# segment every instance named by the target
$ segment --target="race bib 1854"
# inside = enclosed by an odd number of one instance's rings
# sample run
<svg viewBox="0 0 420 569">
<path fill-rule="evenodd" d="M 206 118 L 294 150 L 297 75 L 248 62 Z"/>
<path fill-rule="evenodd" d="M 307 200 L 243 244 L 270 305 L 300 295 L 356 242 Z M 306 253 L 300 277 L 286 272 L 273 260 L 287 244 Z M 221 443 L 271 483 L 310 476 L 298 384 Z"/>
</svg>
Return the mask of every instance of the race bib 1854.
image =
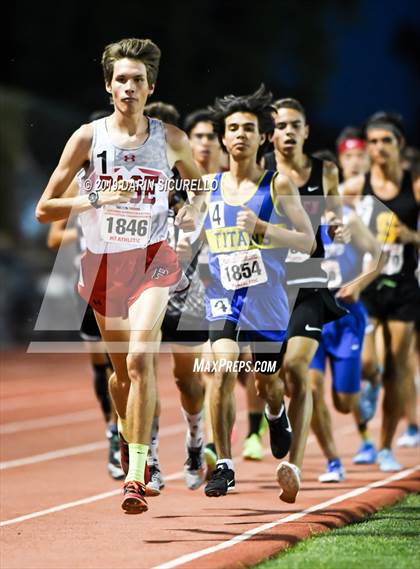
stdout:
<svg viewBox="0 0 420 569">
<path fill-rule="evenodd" d="M 266 271 L 260 250 L 253 250 L 241 251 L 229 254 L 218 256 L 220 269 L 221 280 L 223 287 L 227 290 L 236 290 L 240 288 L 258 285 L 267 282 L 267 275 Z"/>
</svg>

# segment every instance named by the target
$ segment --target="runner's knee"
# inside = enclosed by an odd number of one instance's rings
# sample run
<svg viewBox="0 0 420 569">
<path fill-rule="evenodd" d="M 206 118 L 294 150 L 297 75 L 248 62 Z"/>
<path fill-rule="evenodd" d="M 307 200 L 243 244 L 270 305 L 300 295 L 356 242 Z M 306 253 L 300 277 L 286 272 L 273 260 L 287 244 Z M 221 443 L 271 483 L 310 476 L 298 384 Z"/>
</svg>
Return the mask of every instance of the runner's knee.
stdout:
<svg viewBox="0 0 420 569">
<path fill-rule="evenodd" d="M 150 354 L 143 352 L 136 353 L 131 353 L 127 355 L 127 368 L 129 376 L 131 381 L 138 381 L 140 378 L 143 379 L 148 371 L 153 368 L 153 362 Z"/>
<path fill-rule="evenodd" d="M 347 414 L 351 413 L 355 405 L 356 400 L 356 396 L 354 394 L 338 393 L 334 393 L 334 405 L 337 411 L 343 414 Z"/>
</svg>

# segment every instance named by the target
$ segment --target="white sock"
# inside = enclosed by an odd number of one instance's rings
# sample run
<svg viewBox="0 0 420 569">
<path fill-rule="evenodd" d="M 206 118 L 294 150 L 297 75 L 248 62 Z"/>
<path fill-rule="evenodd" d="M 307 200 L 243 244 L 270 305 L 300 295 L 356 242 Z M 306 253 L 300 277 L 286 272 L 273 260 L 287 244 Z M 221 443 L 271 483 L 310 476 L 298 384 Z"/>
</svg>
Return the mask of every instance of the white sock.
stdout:
<svg viewBox="0 0 420 569">
<path fill-rule="evenodd" d="M 284 410 L 284 403 L 283 403 L 278 414 L 277 415 L 273 415 L 269 412 L 269 408 L 267 403 L 265 406 L 265 412 L 266 416 L 269 421 L 273 421 L 281 417 L 282 414 Z"/>
<path fill-rule="evenodd" d="M 149 449 L 147 461 L 148 466 L 159 466 L 158 447 L 159 449 L 159 417 L 154 417 L 152 424 L 150 444 Z"/>
<path fill-rule="evenodd" d="M 186 442 L 187 446 L 195 448 L 200 447 L 203 443 L 203 423 L 202 418 L 203 412 L 201 411 L 194 415 L 188 413 L 182 408 L 183 415 L 188 427 Z"/>
<path fill-rule="evenodd" d="M 221 458 L 223 459 L 218 459 L 216 463 L 216 470 L 218 466 L 222 464 L 226 464 L 228 467 L 230 469 L 234 471 L 234 464 L 232 459 L 226 458 Z"/>
</svg>

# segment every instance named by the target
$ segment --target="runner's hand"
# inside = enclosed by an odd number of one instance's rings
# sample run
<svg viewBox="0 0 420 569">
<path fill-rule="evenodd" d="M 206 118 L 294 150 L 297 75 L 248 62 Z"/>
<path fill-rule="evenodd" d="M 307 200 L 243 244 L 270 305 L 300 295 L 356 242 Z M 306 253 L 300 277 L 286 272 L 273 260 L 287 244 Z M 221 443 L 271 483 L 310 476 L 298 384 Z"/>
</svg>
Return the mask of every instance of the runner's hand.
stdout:
<svg viewBox="0 0 420 569">
<path fill-rule="evenodd" d="M 351 232 L 349 228 L 342 223 L 342 221 L 335 217 L 331 217 L 329 221 L 328 233 L 331 239 L 337 243 L 341 243 L 348 244 L 351 240 Z"/>
<path fill-rule="evenodd" d="M 236 223 L 237 226 L 240 230 L 248 232 L 249 234 L 253 234 L 256 230 L 258 223 L 259 219 L 253 210 L 243 205 L 241 209 L 237 214 Z"/>
<path fill-rule="evenodd" d="M 196 221 L 199 215 L 195 207 L 190 204 L 184 204 L 178 212 L 175 218 L 174 224 L 182 229 L 186 232 L 195 230 L 197 225 Z"/>
<path fill-rule="evenodd" d="M 98 192 L 99 196 L 99 205 L 109 205 L 121 203 L 128 203 L 135 195 L 135 188 L 131 185 L 127 185 L 127 182 L 124 180 L 120 180 L 117 185 L 117 188 L 112 188 Z"/>
<path fill-rule="evenodd" d="M 336 293 L 336 297 L 345 302 L 350 304 L 354 303 L 358 301 L 360 296 L 360 287 L 356 283 L 352 285 L 348 285 L 343 287 Z"/>
</svg>

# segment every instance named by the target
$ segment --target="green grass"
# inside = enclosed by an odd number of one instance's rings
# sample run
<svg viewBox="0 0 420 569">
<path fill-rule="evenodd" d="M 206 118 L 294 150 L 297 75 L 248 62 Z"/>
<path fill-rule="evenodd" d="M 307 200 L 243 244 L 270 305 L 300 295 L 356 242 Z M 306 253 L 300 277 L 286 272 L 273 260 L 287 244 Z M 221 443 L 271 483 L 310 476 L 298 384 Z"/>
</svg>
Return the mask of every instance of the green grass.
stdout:
<svg viewBox="0 0 420 569">
<path fill-rule="evenodd" d="M 392 569 L 420 569 L 420 494 L 411 494 L 394 506 L 382 509 L 367 519 L 327 533 L 317 535 L 301 542 L 275 558 L 256 565 L 253 569 Z"/>
</svg>

